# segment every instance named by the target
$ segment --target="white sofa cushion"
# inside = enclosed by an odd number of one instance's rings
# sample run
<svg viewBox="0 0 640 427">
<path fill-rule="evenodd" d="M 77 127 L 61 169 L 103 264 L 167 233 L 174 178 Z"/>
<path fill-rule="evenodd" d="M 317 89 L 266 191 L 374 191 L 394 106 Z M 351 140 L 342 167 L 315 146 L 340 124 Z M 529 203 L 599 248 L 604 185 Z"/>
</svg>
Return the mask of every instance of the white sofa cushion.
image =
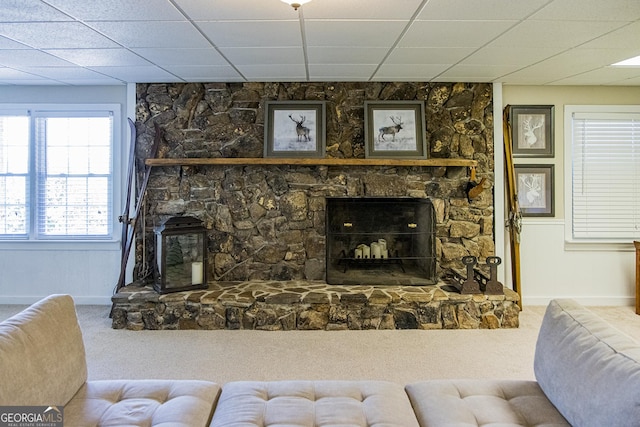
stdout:
<svg viewBox="0 0 640 427">
<path fill-rule="evenodd" d="M 79 391 L 64 409 L 64 427 L 131 426 L 172 426 L 176 427 L 205 426 L 210 423 L 214 407 L 221 389 L 217 384 L 205 381 L 189 380 L 106 380 L 104 381 L 89 381 Z"/>
<path fill-rule="evenodd" d="M 430 380 L 406 385 L 406 391 L 409 396 L 419 422 L 422 427 L 473 426 L 483 426 L 492 425 L 504 427 L 526 426 L 531 427 L 551 427 L 570 426 L 567 422 L 546 397 L 535 381 L 503 380 Z"/>
<path fill-rule="evenodd" d="M 537 380 L 545 394 L 572 425 L 584 427 L 619 426 L 627 427 L 640 424 L 640 344 L 611 326 L 587 309 L 572 300 L 552 300 L 546 309 L 536 346 L 534 369 Z"/>
<path fill-rule="evenodd" d="M 339 426 L 359 427 L 375 426 L 396 427 L 418 427 L 417 421 L 403 387 L 394 383 L 379 381 L 290 381 L 248 382 L 233 382 L 225 384 L 211 424 L 212 427 L 251 426 Z"/>
</svg>

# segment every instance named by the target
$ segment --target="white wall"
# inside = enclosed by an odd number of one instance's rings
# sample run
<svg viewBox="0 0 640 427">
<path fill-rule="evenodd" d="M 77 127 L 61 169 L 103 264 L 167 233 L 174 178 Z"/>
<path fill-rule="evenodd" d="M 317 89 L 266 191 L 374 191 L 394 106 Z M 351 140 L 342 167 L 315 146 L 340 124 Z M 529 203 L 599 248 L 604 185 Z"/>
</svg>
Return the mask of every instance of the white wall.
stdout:
<svg viewBox="0 0 640 427">
<path fill-rule="evenodd" d="M 564 206 L 564 105 L 578 105 L 582 104 L 607 105 L 640 104 L 640 87 L 516 86 L 503 85 L 502 105 L 555 105 L 555 158 L 516 158 L 514 163 L 555 164 L 555 218 L 524 218 L 520 250 L 523 305 L 543 305 L 553 298 L 570 297 L 586 305 L 633 305 L 635 301 L 635 255 L 632 243 L 616 250 L 591 249 L 581 250 L 565 247 L 564 236 L 565 217 Z"/>
<path fill-rule="evenodd" d="M 498 105 L 555 104 L 555 159 L 516 159 L 516 163 L 555 163 L 555 218 L 524 218 L 521 251 L 522 293 L 524 306 L 546 304 L 551 298 L 570 297 L 588 305 L 633 305 L 635 298 L 635 258 L 632 245 L 626 251 L 604 252 L 567 250 L 564 246 L 563 135 L 563 105 L 568 104 L 640 104 L 640 87 L 554 87 L 506 86 L 498 87 L 495 100 Z M 69 293 L 81 304 L 108 304 L 119 273 L 119 243 L 87 244 L 68 250 L 56 244 L 24 243 L 0 243 L 0 303 L 31 303 L 51 293 Z M 101 87 L 0 87 L 1 102 L 82 103 L 118 103 L 122 105 L 122 123 L 121 146 L 128 144 L 126 120 L 127 111 L 134 111 L 132 104 L 133 90 L 132 85 Z M 504 261 L 505 285 L 510 286 L 508 247 L 496 242 L 497 253 Z M 496 134 L 496 145 L 501 144 L 501 114 L 495 114 Z M 500 162 L 496 162 L 496 180 L 500 175 Z M 501 229 L 496 235 L 500 240 L 505 235 Z M 503 222 L 496 214 L 496 227 Z M 496 210 L 505 206 L 497 201 Z M 127 170 L 121 163 L 121 171 Z M 496 185 L 498 191 L 504 186 Z"/>
<path fill-rule="evenodd" d="M 108 304 L 119 275 L 120 265 L 120 247 L 118 241 L 80 243 L 71 245 L 53 242 L 0 242 L 0 304 L 27 304 L 53 293 L 67 293 L 72 295 L 78 304 Z M 0 86 L 0 103 L 85 103 L 120 104 L 122 113 L 121 122 L 122 131 L 115 141 L 120 144 L 120 148 L 128 145 L 127 106 L 127 86 L 87 87 L 24 87 Z M 118 178 L 114 183 L 114 194 L 116 202 L 116 212 L 121 212 L 120 206 L 122 181 L 120 177 L 126 169 L 121 162 L 114 169 Z M 115 235 L 119 236 L 119 226 L 116 222 L 114 226 Z"/>
</svg>

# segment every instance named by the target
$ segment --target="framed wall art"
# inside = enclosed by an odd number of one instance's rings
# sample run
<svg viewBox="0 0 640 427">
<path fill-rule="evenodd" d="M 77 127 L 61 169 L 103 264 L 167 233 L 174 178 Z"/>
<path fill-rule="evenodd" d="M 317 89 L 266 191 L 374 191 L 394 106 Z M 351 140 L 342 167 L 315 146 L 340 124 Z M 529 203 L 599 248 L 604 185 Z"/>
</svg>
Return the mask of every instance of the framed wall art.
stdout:
<svg viewBox="0 0 640 427">
<path fill-rule="evenodd" d="M 554 157 L 554 105 L 523 105 L 519 106 L 510 106 L 509 117 L 512 133 L 512 151 L 514 157 Z"/>
<path fill-rule="evenodd" d="M 370 158 L 410 158 L 423 159 L 427 157 L 427 152 L 425 132 L 424 105 L 421 101 L 372 101 L 365 103 L 365 157 Z"/>
<path fill-rule="evenodd" d="M 514 164 L 518 201 L 523 216 L 538 217 L 554 217 L 554 165 L 548 164 L 533 164 L 529 165 L 519 164 Z"/>
<path fill-rule="evenodd" d="M 326 104 L 322 101 L 266 101 L 265 106 L 264 141 L 265 145 L 264 152 L 264 157 L 280 157 L 287 158 L 307 157 L 311 158 L 324 157 L 326 148 L 326 131 L 325 126 Z"/>
</svg>

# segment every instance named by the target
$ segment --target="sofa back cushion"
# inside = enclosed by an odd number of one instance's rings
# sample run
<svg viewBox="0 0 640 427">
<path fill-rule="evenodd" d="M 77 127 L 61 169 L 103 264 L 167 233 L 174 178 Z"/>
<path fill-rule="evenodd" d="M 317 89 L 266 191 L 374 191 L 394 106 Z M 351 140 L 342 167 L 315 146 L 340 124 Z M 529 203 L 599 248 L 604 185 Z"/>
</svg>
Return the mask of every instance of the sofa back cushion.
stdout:
<svg viewBox="0 0 640 427">
<path fill-rule="evenodd" d="M 87 371 L 84 345 L 80 328 L 78 323 L 73 299 L 67 295 L 53 295 L 38 302 L 0 324 L 0 406 L 43 405 L 66 405 L 87 379 Z"/>
<path fill-rule="evenodd" d="M 636 426 L 640 419 L 640 344 L 611 326 L 587 309 L 572 300 L 552 300 L 548 306 L 544 316 L 536 346 L 534 368 L 536 379 L 547 397 L 571 424 L 577 426 Z"/>
</svg>

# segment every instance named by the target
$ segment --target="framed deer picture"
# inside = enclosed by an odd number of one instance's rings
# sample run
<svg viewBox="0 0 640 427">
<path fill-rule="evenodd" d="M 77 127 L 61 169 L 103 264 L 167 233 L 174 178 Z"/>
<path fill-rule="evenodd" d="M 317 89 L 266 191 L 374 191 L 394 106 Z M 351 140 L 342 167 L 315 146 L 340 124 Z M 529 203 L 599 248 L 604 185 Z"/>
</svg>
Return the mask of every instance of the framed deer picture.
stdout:
<svg viewBox="0 0 640 427">
<path fill-rule="evenodd" d="M 365 106 L 365 157 L 370 158 L 408 158 L 423 159 L 427 157 L 425 126 L 424 104 L 420 101 L 366 101 Z"/>
<path fill-rule="evenodd" d="M 512 133 L 512 151 L 514 157 L 554 157 L 554 105 L 524 105 L 520 106 L 510 106 L 509 117 Z"/>
<path fill-rule="evenodd" d="M 514 164 L 518 201 L 523 216 L 540 217 L 554 217 L 554 165 L 550 164 Z"/>
<path fill-rule="evenodd" d="M 326 105 L 324 101 L 266 101 L 265 106 L 264 143 L 264 157 L 271 157 L 296 158 L 303 157 L 324 157 L 326 148 L 326 134 L 325 125 Z"/>
</svg>

